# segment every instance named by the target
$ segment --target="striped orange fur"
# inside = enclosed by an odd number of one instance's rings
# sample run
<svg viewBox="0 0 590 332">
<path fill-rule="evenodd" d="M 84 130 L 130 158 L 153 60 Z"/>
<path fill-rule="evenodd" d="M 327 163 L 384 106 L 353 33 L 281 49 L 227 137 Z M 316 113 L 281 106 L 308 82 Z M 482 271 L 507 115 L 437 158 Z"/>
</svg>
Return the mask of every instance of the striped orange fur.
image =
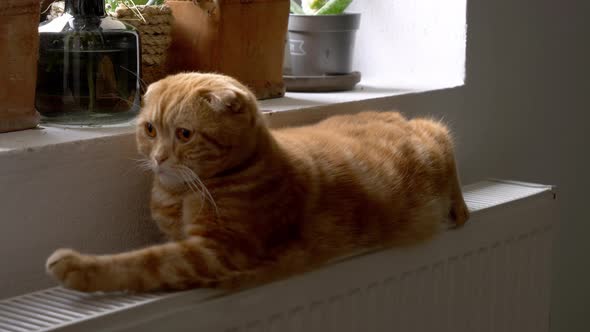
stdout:
<svg viewBox="0 0 590 332">
<path fill-rule="evenodd" d="M 396 112 L 366 112 L 355 115 L 335 116 L 310 126 L 273 130 L 267 128 L 252 92 L 232 78 L 213 74 L 186 73 L 169 77 L 150 86 L 146 94 L 143 109 L 137 121 L 137 145 L 154 173 L 151 204 L 152 216 L 171 242 L 120 254 L 96 256 L 82 254 L 69 249 L 59 249 L 47 261 L 48 272 L 67 287 L 84 291 L 148 291 L 162 289 L 185 289 L 195 287 L 238 287 L 284 277 L 316 267 L 333 258 L 362 249 L 414 244 L 432 237 L 445 222 L 461 226 L 468 218 L 456 172 L 452 143 L 447 129 L 438 122 L 424 119 L 408 120 Z"/>
</svg>

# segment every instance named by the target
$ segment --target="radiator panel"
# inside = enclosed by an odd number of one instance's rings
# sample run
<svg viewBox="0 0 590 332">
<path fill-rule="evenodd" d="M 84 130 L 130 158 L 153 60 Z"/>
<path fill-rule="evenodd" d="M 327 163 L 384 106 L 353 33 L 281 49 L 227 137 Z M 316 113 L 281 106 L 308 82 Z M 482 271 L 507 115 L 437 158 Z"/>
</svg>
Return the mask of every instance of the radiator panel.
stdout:
<svg viewBox="0 0 590 332">
<path fill-rule="evenodd" d="M 124 294 L 92 295 L 66 290 L 59 287 L 0 301 L 0 331 L 83 331 L 98 330 L 121 331 L 256 331 L 481 331 L 549 331 L 550 279 L 553 235 L 556 224 L 554 193 L 551 187 L 520 183 L 490 180 L 464 187 L 466 201 L 472 213 L 471 221 L 463 228 L 444 232 L 426 244 L 409 248 L 396 248 L 347 258 L 310 273 L 256 288 L 232 294 L 209 290 L 196 290 L 176 293 L 129 295 Z"/>
</svg>

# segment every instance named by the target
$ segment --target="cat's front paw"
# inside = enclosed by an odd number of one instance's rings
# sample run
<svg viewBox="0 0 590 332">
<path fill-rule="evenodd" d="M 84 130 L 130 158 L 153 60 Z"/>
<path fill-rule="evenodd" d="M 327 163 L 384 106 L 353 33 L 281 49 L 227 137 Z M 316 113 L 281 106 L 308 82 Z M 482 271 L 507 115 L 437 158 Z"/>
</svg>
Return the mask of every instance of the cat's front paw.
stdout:
<svg viewBox="0 0 590 332">
<path fill-rule="evenodd" d="M 52 276 L 61 283 L 64 287 L 81 291 L 92 291 L 92 275 L 95 269 L 92 257 L 83 255 L 71 249 L 57 249 L 48 259 L 46 265 L 46 270 L 48 274 Z"/>
</svg>

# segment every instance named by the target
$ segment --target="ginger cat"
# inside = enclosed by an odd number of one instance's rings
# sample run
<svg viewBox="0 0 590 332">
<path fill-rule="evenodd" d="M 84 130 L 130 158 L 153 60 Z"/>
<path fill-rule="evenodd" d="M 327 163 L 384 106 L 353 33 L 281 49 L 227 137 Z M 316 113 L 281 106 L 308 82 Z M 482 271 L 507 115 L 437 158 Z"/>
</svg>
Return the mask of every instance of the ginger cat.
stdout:
<svg viewBox="0 0 590 332">
<path fill-rule="evenodd" d="M 69 249 L 59 249 L 47 260 L 47 271 L 66 287 L 84 291 L 144 291 L 201 287 L 238 287 L 280 278 L 314 268 L 333 258 L 364 249 L 413 244 L 432 237 L 445 221 L 458 226 L 466 222 L 468 215 L 457 176 L 451 140 L 447 129 L 438 122 L 422 119 L 408 121 L 398 113 L 367 112 L 355 115 L 335 116 L 314 125 L 270 131 L 258 109 L 256 99 L 248 89 L 232 78 L 214 74 L 187 73 L 168 77 L 151 85 L 145 96 L 145 103 L 137 122 L 137 146 L 154 173 L 151 204 L 152 216 L 172 241 L 125 253 L 98 256 L 82 254 Z"/>
</svg>

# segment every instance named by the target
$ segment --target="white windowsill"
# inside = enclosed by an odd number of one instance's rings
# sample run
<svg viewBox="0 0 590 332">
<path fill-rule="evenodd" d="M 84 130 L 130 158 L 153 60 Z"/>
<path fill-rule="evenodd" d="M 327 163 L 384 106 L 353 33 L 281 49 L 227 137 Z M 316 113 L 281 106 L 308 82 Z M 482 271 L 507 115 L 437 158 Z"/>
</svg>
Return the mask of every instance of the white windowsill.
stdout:
<svg viewBox="0 0 590 332">
<path fill-rule="evenodd" d="M 0 134 L 0 155 L 8 153 L 17 153 L 21 151 L 31 152 L 44 147 L 60 144 L 90 140 L 98 140 L 114 136 L 132 134 L 134 130 L 133 122 L 116 125 L 91 127 L 71 126 L 58 126 L 47 124 L 43 124 L 36 129 L 17 132 Z M 347 103 L 357 103 L 384 98 L 390 98 L 401 95 L 436 90 L 450 86 L 431 88 L 392 88 L 367 84 L 360 84 L 352 91 L 325 93 L 288 93 L 283 98 L 264 100 L 260 102 L 260 109 L 266 114 L 273 115 L 273 119 L 279 114 L 285 112 L 301 112 L 313 109 L 317 110 L 324 106 L 330 106 Z"/>
</svg>

